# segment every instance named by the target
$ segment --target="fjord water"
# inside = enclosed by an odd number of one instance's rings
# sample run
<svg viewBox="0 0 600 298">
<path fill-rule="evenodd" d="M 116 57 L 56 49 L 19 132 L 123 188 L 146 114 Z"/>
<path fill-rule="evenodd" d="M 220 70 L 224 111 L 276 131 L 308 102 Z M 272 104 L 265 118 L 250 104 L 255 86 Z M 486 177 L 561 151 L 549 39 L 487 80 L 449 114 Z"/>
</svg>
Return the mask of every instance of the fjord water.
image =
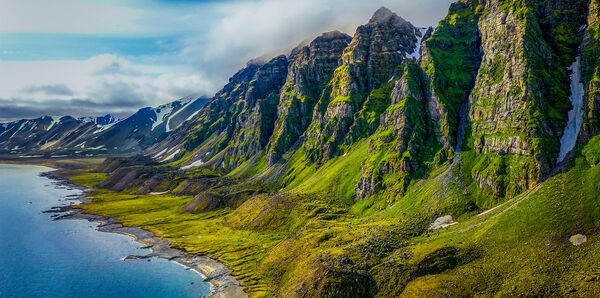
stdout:
<svg viewBox="0 0 600 298">
<path fill-rule="evenodd" d="M 66 220 L 52 221 L 50 215 L 41 212 L 55 206 L 70 204 L 66 196 L 78 194 L 82 191 L 58 185 L 52 180 L 39 176 L 41 172 L 51 170 L 45 167 L 21 165 L 0 165 L 0 297 L 194 297 L 208 295 L 210 291 L 209 284 L 202 281 L 200 275 L 177 264 L 163 259 L 141 260 L 122 260 L 126 255 L 142 255 L 147 253 L 141 245 L 128 236 L 95 231 L 96 224 L 81 220 Z"/>
</svg>

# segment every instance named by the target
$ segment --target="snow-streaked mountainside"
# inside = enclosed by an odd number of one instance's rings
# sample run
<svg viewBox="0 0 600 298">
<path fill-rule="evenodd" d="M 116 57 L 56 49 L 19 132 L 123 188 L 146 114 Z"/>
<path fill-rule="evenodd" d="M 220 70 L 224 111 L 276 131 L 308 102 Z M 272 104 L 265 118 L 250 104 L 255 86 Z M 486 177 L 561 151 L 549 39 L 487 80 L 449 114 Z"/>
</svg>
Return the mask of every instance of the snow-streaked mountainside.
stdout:
<svg viewBox="0 0 600 298">
<path fill-rule="evenodd" d="M 70 116 L 45 116 L 35 119 L 26 119 L 0 124 L 0 153 L 36 155 L 70 155 L 81 156 L 103 154 L 115 154 L 136 153 L 164 138 L 172 131 L 178 127 L 207 103 L 210 99 L 189 96 L 165 105 L 154 108 L 145 108 L 141 109 L 133 115 L 122 120 L 110 114 L 99 117 L 86 117 L 74 118 Z"/>
<path fill-rule="evenodd" d="M 108 125 L 118 122 L 121 119 L 110 114 L 108 114 L 104 116 L 94 117 L 81 117 L 77 119 L 81 121 L 84 122 L 90 122 L 101 126 Z"/>
</svg>

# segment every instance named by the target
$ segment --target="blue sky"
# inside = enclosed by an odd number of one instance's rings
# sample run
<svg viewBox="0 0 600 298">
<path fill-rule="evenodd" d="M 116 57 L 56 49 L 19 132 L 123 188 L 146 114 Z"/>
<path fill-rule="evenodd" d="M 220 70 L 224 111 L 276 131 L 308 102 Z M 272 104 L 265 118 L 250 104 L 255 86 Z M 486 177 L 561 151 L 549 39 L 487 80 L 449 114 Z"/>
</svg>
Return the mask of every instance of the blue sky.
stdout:
<svg viewBox="0 0 600 298">
<path fill-rule="evenodd" d="M 374 11 L 381 6 L 386 6 L 417 26 L 435 26 L 447 11 L 450 0 L 228 0 L 222 1 L 208 0 L 0 0 L 0 99 L 0 121 L 38 117 L 46 114 L 83 116 L 113 113 L 123 116 L 145 106 L 162 104 L 187 95 L 211 95 L 226 83 L 228 78 L 252 58 L 282 54 L 304 40 L 313 38 L 324 32 L 338 29 L 352 35 L 357 26 L 366 22 Z"/>
</svg>

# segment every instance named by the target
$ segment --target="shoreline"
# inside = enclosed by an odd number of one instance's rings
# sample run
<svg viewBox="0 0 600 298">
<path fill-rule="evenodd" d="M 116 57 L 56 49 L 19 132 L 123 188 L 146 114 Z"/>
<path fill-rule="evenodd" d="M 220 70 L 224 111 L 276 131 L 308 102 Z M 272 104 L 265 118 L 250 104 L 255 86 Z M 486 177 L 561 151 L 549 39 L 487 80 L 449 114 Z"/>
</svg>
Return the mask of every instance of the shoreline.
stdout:
<svg viewBox="0 0 600 298">
<path fill-rule="evenodd" d="M 136 226 L 124 226 L 115 219 L 98 215 L 85 213 L 84 209 L 79 206 L 93 201 L 87 196 L 93 189 L 72 184 L 66 179 L 53 173 L 58 168 L 44 165 L 55 170 L 40 173 L 40 175 L 65 186 L 78 189 L 82 191 L 81 195 L 65 198 L 69 200 L 77 200 L 80 204 L 55 207 L 44 213 L 54 213 L 52 220 L 85 220 L 98 223 L 95 229 L 100 232 L 115 233 L 132 237 L 135 241 L 144 245 L 141 249 L 150 249 L 151 253 L 143 255 L 133 255 L 125 256 L 123 260 L 132 259 L 149 259 L 155 257 L 169 260 L 197 273 L 203 277 L 203 282 L 209 282 L 211 293 L 209 297 L 249 297 L 239 282 L 231 273 L 233 271 L 220 262 L 209 257 L 192 254 L 171 247 L 168 240 L 159 237 L 148 231 Z"/>
</svg>

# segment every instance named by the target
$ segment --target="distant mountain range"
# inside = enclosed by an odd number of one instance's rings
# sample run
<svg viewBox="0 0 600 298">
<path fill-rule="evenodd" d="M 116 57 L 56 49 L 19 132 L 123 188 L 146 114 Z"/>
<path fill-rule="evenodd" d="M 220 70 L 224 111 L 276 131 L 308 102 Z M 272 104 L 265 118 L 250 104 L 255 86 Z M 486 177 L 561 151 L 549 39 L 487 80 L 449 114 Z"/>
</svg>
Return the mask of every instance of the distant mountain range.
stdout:
<svg viewBox="0 0 600 298">
<path fill-rule="evenodd" d="M 131 116 L 121 120 L 111 115 L 107 115 L 100 117 L 86 117 L 76 118 L 69 116 L 45 116 L 35 119 L 25 119 L 8 123 L 0 123 L 0 153 L 7 154 L 18 154 L 26 156 L 88 156 L 114 154 L 133 154 L 141 152 L 149 146 L 163 139 L 197 113 L 210 100 L 206 98 L 185 97 L 168 104 L 154 108 L 143 108 Z"/>
</svg>

